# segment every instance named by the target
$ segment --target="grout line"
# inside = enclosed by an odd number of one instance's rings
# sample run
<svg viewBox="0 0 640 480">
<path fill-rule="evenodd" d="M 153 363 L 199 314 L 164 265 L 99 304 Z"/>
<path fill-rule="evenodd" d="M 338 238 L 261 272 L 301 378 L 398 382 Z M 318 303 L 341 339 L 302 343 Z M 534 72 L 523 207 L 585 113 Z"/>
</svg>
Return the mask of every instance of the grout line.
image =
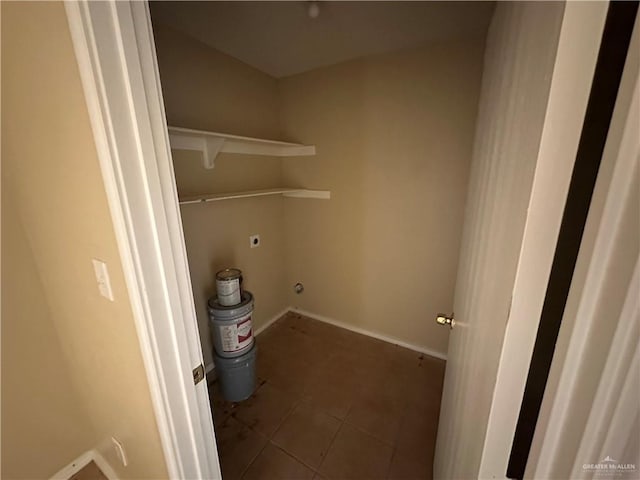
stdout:
<svg viewBox="0 0 640 480">
<path fill-rule="evenodd" d="M 294 458 L 317 474 L 320 474 L 319 469 L 327 455 L 336 436 L 344 421 L 334 416 L 315 406 L 310 402 L 306 401 L 305 398 L 300 398 L 296 408 L 305 402 L 310 409 L 319 414 L 329 417 L 338 421 L 339 425 L 326 448 L 325 454 L 318 465 L 318 467 L 315 467 L 305 462 L 305 460 L 296 456 L 295 453 L 287 451 L 283 445 L 279 445 L 272 437 L 271 442 L 290 456 Z M 282 424 L 278 429 L 279 430 L 281 428 Z"/>
<path fill-rule="evenodd" d="M 401 413 L 399 417 L 400 424 L 394 440 L 390 442 L 381 439 L 347 420 L 354 409 L 354 402 L 351 402 L 343 419 L 335 416 L 319 407 L 313 406 L 313 402 L 305 396 L 305 390 L 300 394 L 292 394 L 277 386 L 271 385 L 294 400 L 289 409 L 279 422 L 271 435 L 265 436 L 258 432 L 255 433 L 267 438 L 266 443 L 241 472 L 242 478 L 270 443 L 291 458 L 308 468 L 316 475 L 322 475 L 321 469 L 335 444 L 337 437 L 344 428 L 345 424 L 367 436 L 374 439 L 391 448 L 391 454 L 384 479 L 389 477 L 392 463 L 396 457 L 403 455 L 398 448 L 398 442 L 403 423 L 408 412 L 409 401 L 405 397 L 402 403 Z M 301 404 L 309 401 L 313 409 L 337 421 L 339 425 L 327 446 L 323 457 L 316 468 L 310 465 L 278 443 L 274 439 L 284 424 L 292 415 Z M 291 313 L 317 321 L 318 319 L 301 312 L 291 309 Z M 265 381 L 257 387 L 256 392 L 260 390 L 265 383 L 269 383 L 268 379 L 260 378 Z M 238 419 L 245 426 L 255 432 L 255 430 Z M 340 325 L 333 324 L 335 328 L 346 328 Z M 273 321 L 269 326 L 270 327 L 277 322 Z M 263 332 L 269 328 L 262 328 Z M 335 355 L 334 351 L 329 355 Z M 285 316 L 281 315 L 278 320 Z"/>
<path fill-rule="evenodd" d="M 366 430 L 359 426 L 355 425 L 350 422 L 347 422 L 345 419 L 345 422 L 348 426 L 353 428 L 379 442 L 393 449 L 395 449 L 395 443 L 390 443 L 387 441 L 381 439 L 375 435 Z"/>
<path fill-rule="evenodd" d="M 390 469 L 391 463 L 396 450 L 399 436 L 403 421 L 407 412 L 408 400 L 405 398 L 402 403 L 401 412 L 399 416 L 399 422 L 398 431 L 396 432 L 394 440 L 391 442 L 383 440 L 372 433 L 359 426 L 352 423 L 348 419 L 354 407 L 354 403 L 351 404 L 343 421 L 343 423 L 380 442 L 392 448 L 392 454 L 388 468 Z M 388 477 L 389 472 L 387 472 Z"/>
<path fill-rule="evenodd" d="M 388 480 L 391 473 L 391 469 L 393 462 L 395 458 L 399 453 L 398 444 L 405 418 L 408 413 L 408 405 L 409 403 L 408 398 L 404 398 L 402 410 L 400 417 L 400 422 L 398 430 L 396 433 L 394 444 L 392 446 L 392 453 L 387 470 L 386 479 Z"/>
<path fill-rule="evenodd" d="M 302 459 L 298 457 L 294 454 L 293 453 L 288 451 L 285 447 L 280 445 L 274 441 L 272 440 L 269 442 L 288 456 L 300 463 L 314 472 L 314 474 L 318 474 L 319 472 L 312 466 L 307 463 Z"/>
<path fill-rule="evenodd" d="M 273 438 L 280 429 L 285 422 L 291 415 L 295 410 L 297 408 L 301 401 L 300 399 L 297 399 L 297 401 L 293 403 L 291 408 L 290 409 L 283 417 L 279 423 L 274 431 L 269 438 L 269 440 L 272 440 Z"/>
<path fill-rule="evenodd" d="M 347 421 L 351 412 L 353 408 L 353 403 L 351 403 L 343 420 L 343 423 L 348 423 L 350 426 L 350 422 Z"/>
<path fill-rule="evenodd" d="M 284 415 L 282 419 L 277 426 L 273 433 L 268 436 L 264 435 L 259 432 L 255 431 L 251 426 L 245 425 L 242 421 L 238 419 L 241 423 L 254 432 L 267 438 L 267 442 L 265 444 L 255 457 L 251 460 L 242 472 L 240 476 L 241 480 L 245 474 L 258 457 L 265 449 L 267 445 L 271 444 L 284 451 L 284 450 L 277 445 L 272 439 L 276 434 L 298 405 L 300 401 L 298 399 L 298 402 L 293 404 L 290 410 Z M 266 380 L 265 382 L 265 383 L 269 380 Z"/>
<path fill-rule="evenodd" d="M 307 399 L 308 397 L 307 398 L 303 398 L 303 401 L 307 403 L 312 408 L 317 411 L 321 414 L 325 415 L 330 418 L 336 420 L 340 423 L 344 422 L 345 418 L 346 420 L 346 414 L 344 419 L 339 417 L 332 413 L 319 406 L 315 405 L 313 401 Z"/>
<path fill-rule="evenodd" d="M 263 446 L 257 453 L 248 463 L 245 467 L 241 472 L 239 478 L 242 480 L 244 476 L 251 466 L 255 461 L 262 453 L 268 444 L 270 443 L 268 438 L 266 436 L 267 440 Z M 253 431 L 256 433 L 258 432 Z M 257 433 L 260 435 L 262 434 Z M 249 428 L 251 427 L 246 427 Z"/>
<path fill-rule="evenodd" d="M 256 434 L 265 437 L 267 440 L 263 446 L 255 456 L 248 463 L 242 471 L 239 478 L 242 480 L 244 476 L 251 466 L 262 453 L 270 443 L 273 443 L 271 439 L 279 429 L 284 421 L 290 414 L 293 409 L 293 407 L 283 418 L 274 431 L 271 435 L 265 435 L 255 430 L 250 426 L 246 424 L 239 418 L 234 417 L 237 421 L 250 430 Z M 254 394 L 258 392 L 267 382 L 269 380 L 263 379 L 266 380 L 257 387 Z"/>
<path fill-rule="evenodd" d="M 394 459 L 397 453 L 397 448 L 394 446 L 392 453 L 387 470 L 385 477 L 385 479 L 387 479 L 388 480 L 391 472 L 391 467 Z"/>
<path fill-rule="evenodd" d="M 387 469 L 386 474 L 384 478 L 387 479 L 390 473 L 391 464 L 398 448 L 397 447 L 397 437 L 395 443 L 390 443 L 386 441 L 381 439 L 369 432 L 358 426 L 346 421 L 346 417 L 343 425 L 345 424 L 354 429 L 391 448 L 392 452 Z M 396 438 L 399 434 L 399 430 L 396 436 Z"/>
<path fill-rule="evenodd" d="M 324 464 L 333 445 L 335 441 L 335 440 L 342 429 L 345 423 L 344 419 L 340 424 L 327 448 L 326 454 L 318 466 L 317 472 L 315 473 L 322 474 L 320 470 L 321 468 Z"/>
</svg>

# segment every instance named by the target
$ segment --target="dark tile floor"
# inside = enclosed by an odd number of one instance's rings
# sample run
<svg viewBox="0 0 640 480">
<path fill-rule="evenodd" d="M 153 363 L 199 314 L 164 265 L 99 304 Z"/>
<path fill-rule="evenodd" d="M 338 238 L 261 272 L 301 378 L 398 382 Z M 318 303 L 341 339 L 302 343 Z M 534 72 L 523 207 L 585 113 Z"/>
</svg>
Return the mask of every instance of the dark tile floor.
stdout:
<svg viewBox="0 0 640 480">
<path fill-rule="evenodd" d="M 350 479 L 357 480 L 380 479 L 432 479 L 432 466 L 445 362 L 438 359 L 289 312 L 257 338 L 258 350 L 257 365 L 258 387 L 254 395 L 244 402 L 234 404 L 224 401 L 215 382 L 210 387 L 217 440 L 224 480 L 244 479 Z"/>
<path fill-rule="evenodd" d="M 71 476 L 69 480 L 108 480 L 107 476 L 102 472 L 95 462 L 91 461 L 78 472 L 72 476 Z"/>
</svg>

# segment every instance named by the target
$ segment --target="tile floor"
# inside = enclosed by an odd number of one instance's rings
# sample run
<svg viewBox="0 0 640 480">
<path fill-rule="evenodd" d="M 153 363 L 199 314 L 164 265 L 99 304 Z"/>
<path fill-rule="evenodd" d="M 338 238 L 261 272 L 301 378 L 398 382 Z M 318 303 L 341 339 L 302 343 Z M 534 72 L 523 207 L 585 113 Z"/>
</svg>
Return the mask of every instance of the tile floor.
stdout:
<svg viewBox="0 0 640 480">
<path fill-rule="evenodd" d="M 92 461 L 84 467 L 78 472 L 69 478 L 69 480 L 109 480 L 106 476 L 100 469 L 95 462 Z"/>
<path fill-rule="evenodd" d="M 253 396 L 244 402 L 233 404 L 222 399 L 215 381 L 210 388 L 217 440 L 224 480 L 244 479 L 298 479 L 343 480 L 394 479 L 415 480 L 432 478 L 432 466 L 445 364 L 440 360 L 289 312 L 257 337 L 258 352 L 257 363 L 258 387 Z"/>
</svg>

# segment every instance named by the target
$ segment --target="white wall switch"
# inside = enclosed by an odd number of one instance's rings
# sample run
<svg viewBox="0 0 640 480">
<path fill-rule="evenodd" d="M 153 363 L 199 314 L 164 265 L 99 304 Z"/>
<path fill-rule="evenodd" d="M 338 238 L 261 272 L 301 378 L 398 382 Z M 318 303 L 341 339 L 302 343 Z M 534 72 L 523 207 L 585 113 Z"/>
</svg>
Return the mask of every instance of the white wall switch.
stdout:
<svg viewBox="0 0 640 480">
<path fill-rule="evenodd" d="M 250 248 L 256 248 L 260 246 L 260 236 L 259 234 L 255 234 L 250 236 Z"/>
<path fill-rule="evenodd" d="M 96 259 L 92 259 L 96 280 L 98 284 L 98 288 L 101 295 L 111 301 L 114 301 L 114 299 L 109 277 L 107 266 L 104 262 Z"/>
</svg>

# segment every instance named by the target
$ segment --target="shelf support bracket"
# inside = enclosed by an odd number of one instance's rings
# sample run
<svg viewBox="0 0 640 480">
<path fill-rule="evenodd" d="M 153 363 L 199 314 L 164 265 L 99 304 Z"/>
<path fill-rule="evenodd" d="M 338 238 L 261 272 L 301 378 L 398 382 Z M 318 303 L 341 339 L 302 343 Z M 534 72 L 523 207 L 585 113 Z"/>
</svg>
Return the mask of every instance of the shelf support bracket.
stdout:
<svg viewBox="0 0 640 480">
<path fill-rule="evenodd" d="M 189 150 L 198 151 L 203 154 L 203 158 L 204 168 L 209 169 L 213 169 L 215 165 L 215 159 L 224 146 L 225 138 L 213 137 L 206 138 L 201 136 L 175 135 L 170 133 L 170 138 L 171 148 L 179 150 Z"/>
<path fill-rule="evenodd" d="M 204 168 L 209 169 L 213 169 L 215 165 L 215 160 L 218 154 L 222 149 L 226 140 L 222 138 L 208 138 L 204 140 L 205 144 L 203 154 Z"/>
</svg>

